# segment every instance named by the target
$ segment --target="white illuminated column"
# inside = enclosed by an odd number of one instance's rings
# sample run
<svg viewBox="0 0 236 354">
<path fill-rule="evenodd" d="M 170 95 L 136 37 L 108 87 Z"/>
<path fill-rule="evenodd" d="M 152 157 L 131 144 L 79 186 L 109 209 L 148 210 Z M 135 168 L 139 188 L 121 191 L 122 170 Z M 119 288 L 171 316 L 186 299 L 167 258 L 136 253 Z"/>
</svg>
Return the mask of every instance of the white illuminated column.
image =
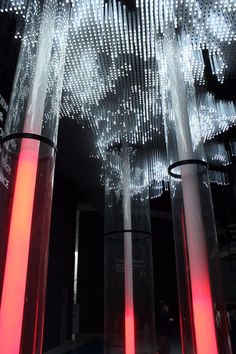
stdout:
<svg viewBox="0 0 236 354">
<path fill-rule="evenodd" d="M 0 307 L 0 346 L 3 354 L 30 354 L 42 352 L 42 337 L 43 331 L 49 233 L 52 196 L 52 186 L 55 162 L 55 150 L 54 146 L 56 142 L 63 74 L 64 61 L 69 14 L 68 5 L 64 6 L 56 0 L 44 1 L 42 10 L 40 1 L 33 1 L 29 8 L 24 36 L 22 43 L 6 125 L 2 157 L 2 161 L 7 161 L 9 168 L 5 170 L 6 164 L 2 164 L 1 173 L 6 174 L 9 180 L 9 188 L 0 188 L 1 199 L 5 201 L 5 208 L 0 211 L 1 246 L 0 251 L 0 292 L 1 296 Z"/>
<path fill-rule="evenodd" d="M 123 143 L 119 151 L 115 150 L 107 152 L 107 159 L 105 167 L 106 182 L 105 195 L 105 273 L 104 333 L 105 341 L 104 349 L 106 354 L 116 354 L 121 353 L 128 354 L 145 353 L 152 354 L 156 353 L 155 333 L 152 252 L 150 226 L 149 199 L 149 190 L 143 162 L 139 160 L 128 143 Z"/>
<path fill-rule="evenodd" d="M 128 145 L 124 145 L 123 148 L 123 208 L 124 241 L 124 256 L 125 296 L 125 354 L 135 354 L 135 324 L 133 295 L 133 266 L 132 243 L 132 234 L 131 203 L 130 188 L 131 184 L 130 173 L 129 148 Z"/>
<path fill-rule="evenodd" d="M 210 354 L 208 353 L 217 354 L 221 352 L 222 348 L 220 343 L 222 342 L 217 331 L 215 320 L 214 306 L 213 303 L 215 298 L 213 294 L 215 285 L 212 282 L 209 254 L 208 240 L 210 236 L 208 234 L 209 229 L 204 218 L 204 213 L 212 214 L 212 206 L 210 200 L 206 203 L 210 210 L 203 210 L 202 198 L 210 199 L 209 185 L 206 191 L 205 197 L 201 195 L 202 191 L 201 184 L 207 185 L 208 180 L 202 180 L 202 174 L 206 174 L 205 167 L 198 168 L 198 161 L 192 161 L 195 159 L 201 160 L 203 156 L 201 149 L 201 141 L 198 142 L 199 146 L 194 148 L 193 143 L 197 138 L 199 126 L 196 105 L 192 92 L 185 89 L 185 85 L 192 85 L 184 82 L 184 71 L 189 69 L 181 65 L 181 54 L 179 50 L 177 40 L 173 31 L 170 30 L 165 32 L 164 49 L 164 54 L 166 59 L 172 104 L 173 114 L 173 120 L 169 118 L 167 125 L 169 128 L 170 141 L 175 135 L 177 151 L 171 151 L 174 145 L 171 146 L 169 140 L 169 154 L 172 162 L 184 161 L 189 160 L 189 163 L 181 164 L 179 168 L 181 180 L 180 185 L 171 178 L 171 188 L 172 198 L 173 200 L 181 184 L 182 193 L 183 211 L 181 213 L 181 198 L 178 205 L 172 201 L 174 219 L 178 215 L 178 221 L 175 219 L 173 224 L 180 223 L 182 228 L 182 237 L 184 264 L 185 280 L 186 284 L 187 298 L 186 306 L 190 307 L 188 313 L 189 319 L 180 311 L 183 353 Z M 227 334 L 224 314 L 222 310 L 222 330 L 221 335 L 226 336 L 224 345 L 227 349 L 227 353 L 232 353 L 227 338 Z M 178 280 L 180 303 L 183 292 L 181 295 L 181 268 L 184 265 L 178 263 L 183 261 L 178 258 L 178 251 L 177 249 L 177 271 L 179 275 Z M 187 332 L 185 334 L 184 323 L 189 320 L 189 332 L 192 340 L 188 339 L 191 344 L 185 345 Z M 195 130 L 190 126 L 196 118 L 195 126 L 198 126 Z M 210 224 L 215 222 L 211 216 L 208 221 Z M 180 247 L 176 238 L 176 249 Z M 211 232 L 215 233 L 214 223 Z M 179 230 L 175 230 L 176 235 Z M 222 291 L 219 285 L 219 291 Z M 178 212 L 175 207 L 179 208 Z"/>
</svg>

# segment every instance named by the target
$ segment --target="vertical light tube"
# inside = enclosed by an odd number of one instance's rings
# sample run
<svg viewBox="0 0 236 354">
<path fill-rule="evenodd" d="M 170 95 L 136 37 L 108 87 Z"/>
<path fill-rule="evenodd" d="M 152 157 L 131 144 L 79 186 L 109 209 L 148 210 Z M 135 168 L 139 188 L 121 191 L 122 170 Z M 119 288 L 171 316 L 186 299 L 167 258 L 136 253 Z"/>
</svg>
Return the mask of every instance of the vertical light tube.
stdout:
<svg viewBox="0 0 236 354">
<path fill-rule="evenodd" d="M 195 333 L 196 348 L 197 354 L 206 354 L 208 353 L 217 354 L 218 352 L 214 314 L 211 290 L 207 252 L 205 242 L 205 232 L 201 215 L 201 207 L 199 197 L 199 192 L 195 167 L 191 165 L 181 166 L 181 175 L 183 196 L 185 220 L 187 239 L 188 255 L 189 259 L 191 291 L 193 312 L 193 317 Z"/>
<path fill-rule="evenodd" d="M 124 259 L 125 293 L 125 354 L 135 354 L 135 324 L 134 315 L 133 292 L 133 281 L 132 240 L 132 231 L 124 231 L 132 229 L 131 210 L 130 183 L 130 174 L 129 151 L 128 146 L 124 146 L 123 149 L 123 214 L 124 236 Z"/>
<path fill-rule="evenodd" d="M 189 160 L 189 163 L 180 165 L 181 187 L 184 216 L 183 221 L 186 234 L 186 240 L 187 258 L 188 267 L 184 270 L 187 272 L 185 282 L 189 281 L 188 290 L 188 295 L 191 299 L 189 306 L 191 306 L 189 314 L 193 323 L 190 326 L 194 332 L 191 352 L 198 354 L 208 354 L 206 353 L 218 354 L 219 350 L 218 346 L 213 303 L 213 298 L 208 255 L 206 226 L 204 225 L 200 186 L 202 182 L 197 172 L 198 169 L 197 164 L 193 164 L 193 159 L 202 159 L 201 151 L 195 149 L 197 145 L 201 147 L 201 139 L 198 140 L 199 133 L 196 129 L 195 132 L 191 131 L 191 118 L 197 126 L 198 119 L 196 106 L 191 89 L 192 82 L 188 83 L 184 83 L 184 70 L 189 70 L 180 66 L 181 56 L 178 46 L 178 43 L 173 30 L 166 30 L 164 44 L 164 55 L 166 59 L 170 91 L 174 120 L 170 118 L 167 124 L 169 131 L 168 144 L 169 156 L 172 161 L 184 161 Z M 172 195 L 178 188 L 172 181 L 172 177 L 171 181 Z M 189 85 L 190 89 L 187 93 L 184 85 Z M 173 151 L 174 146 L 173 141 L 175 140 L 177 151 Z M 197 143 L 194 148 L 194 138 Z M 173 210 L 173 216 L 178 211 Z M 209 202 L 210 212 L 212 207 Z M 175 208 L 180 206 L 175 203 Z M 185 347 L 186 353 L 189 352 Z"/>
<path fill-rule="evenodd" d="M 39 142 L 27 139 L 23 139 L 20 153 L 18 163 L 14 194 L 7 252 L 0 312 L 0 340 L 2 352 L 8 354 L 16 354 L 20 353 L 20 346 L 25 296 L 26 281 L 28 261 L 32 218 L 36 177 L 37 173 L 38 156 L 39 148 Z"/>
<path fill-rule="evenodd" d="M 209 353 L 216 354 L 218 353 L 213 307 L 210 284 L 208 263 L 203 222 L 201 215 L 201 207 L 199 199 L 199 192 L 195 166 L 190 164 L 181 166 L 181 175 L 183 198 L 188 251 L 190 271 L 190 279 L 194 327 L 195 333 L 196 353 L 201 354 L 205 354 Z M 167 50 L 167 58 L 168 68 L 170 71 L 171 88 L 173 100 L 173 110 L 178 119 L 177 142 L 179 158 L 181 160 L 193 159 L 193 151 L 186 106 L 186 103 L 182 105 L 184 96 L 184 91 L 181 86 L 182 82 L 181 77 L 175 62 L 177 53 L 172 41 L 172 51 Z M 171 58 L 168 57 L 171 53 Z"/>
<path fill-rule="evenodd" d="M 22 139 L 19 155 L 16 177 L 10 226 L 4 276 L 0 312 L 0 342 L 4 353 L 20 353 L 20 347 L 23 318 L 29 251 L 32 219 L 39 152 L 39 141 L 30 139 Z M 39 42 L 36 64 L 36 71 L 28 103 L 26 119 L 24 126 L 23 133 L 29 133 L 40 134 L 42 127 L 44 107 L 48 77 L 48 70 L 53 40 L 53 28 L 49 29 L 48 22 L 53 23 L 57 12 L 52 13 L 50 18 L 46 15 L 43 17 L 40 29 Z M 45 68 L 42 64 L 42 59 L 45 59 Z M 13 340 L 11 333 L 15 334 Z M 41 82 L 41 88 L 37 87 Z"/>
<path fill-rule="evenodd" d="M 72 340 L 76 340 L 76 335 L 78 335 L 79 329 L 79 306 L 77 298 L 78 294 L 78 277 L 79 247 L 79 236 L 80 216 L 80 211 L 79 204 L 77 204 L 76 215 L 76 221 L 75 242 L 74 263 L 74 279 L 73 300 L 73 312 L 72 333 Z"/>
<path fill-rule="evenodd" d="M 151 231 L 150 224 L 149 191 L 145 158 L 140 158 L 141 152 L 136 154 L 128 144 L 123 144 L 119 150 L 115 149 L 107 152 L 107 159 L 105 167 L 106 178 L 105 193 L 105 260 L 104 293 L 105 297 L 104 308 L 104 354 L 118 354 L 123 353 L 127 354 L 144 353 L 152 354 L 156 353 L 153 276 Z"/>
<path fill-rule="evenodd" d="M 74 264 L 74 291 L 73 300 L 75 306 L 77 304 L 78 280 L 78 263 L 79 245 L 79 231 L 80 217 L 80 213 L 79 204 L 77 204 L 76 215 L 76 224 L 75 241 L 75 245 Z"/>
<path fill-rule="evenodd" d="M 55 161 L 54 146 L 57 133 L 58 119 L 65 51 L 65 44 L 68 20 L 68 14 L 65 7 L 56 0 L 44 2 L 42 13 L 40 1 L 35 0 L 30 4 L 24 37 L 22 43 L 6 127 L 3 153 L 9 164 L 9 190 L 0 189 L 0 193 L 6 202 L 7 214 L 1 209 L 0 226 L 2 247 L 0 253 L 0 293 L 1 297 L 0 308 L 0 341 L 1 351 L 5 354 L 23 354 L 42 353 L 42 335 L 44 316 L 45 293 L 49 226 L 52 195 L 52 184 Z M 57 67 L 52 61 L 52 56 L 57 56 Z M 1 173 L 6 173 L 4 163 L 1 167 Z M 59 29 L 63 22 L 64 35 Z M 61 44 L 57 39 L 61 32 Z"/>
</svg>

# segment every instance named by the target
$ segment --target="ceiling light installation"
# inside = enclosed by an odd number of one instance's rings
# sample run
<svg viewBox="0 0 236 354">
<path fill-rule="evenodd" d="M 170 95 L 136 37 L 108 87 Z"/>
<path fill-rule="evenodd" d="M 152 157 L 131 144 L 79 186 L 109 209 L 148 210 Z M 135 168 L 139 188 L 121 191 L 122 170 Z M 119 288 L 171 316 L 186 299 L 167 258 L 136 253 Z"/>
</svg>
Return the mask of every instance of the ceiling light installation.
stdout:
<svg viewBox="0 0 236 354">
<path fill-rule="evenodd" d="M 1 0 L 0 3 L 0 13 L 4 13 L 10 15 L 8 16 L 16 15 L 16 24 L 15 39 L 21 39 L 22 37 L 23 30 L 27 12 L 30 2 L 30 0 Z"/>
<path fill-rule="evenodd" d="M 26 17 L 26 13 L 29 5 L 29 0 L 8 0 L 4 0 L 6 1 L 1 1 L 0 6 L 0 12 L 5 13 L 3 12 L 10 13 L 15 13 L 16 15 L 20 15 L 24 18 Z"/>
<path fill-rule="evenodd" d="M 204 62 L 201 48 L 207 48 L 214 72 L 218 75 L 219 81 L 223 81 L 233 69 L 231 55 L 234 51 L 235 35 L 233 21 L 235 6 L 231 1 L 227 4 L 215 3 L 213 7 L 208 1 L 137 1 L 133 11 L 129 11 L 122 1 L 74 1 L 67 54 L 61 115 L 77 119 L 83 125 L 87 124 L 93 129 L 99 155 L 105 158 L 106 149 L 124 140 L 148 150 L 148 172 L 151 197 L 156 197 L 162 193 L 163 187 L 168 189 L 168 177 L 167 170 L 169 162 L 166 156 L 165 123 L 163 116 L 163 91 L 168 83 L 159 84 L 162 76 L 161 69 L 165 64 L 162 45 L 165 26 L 175 26 L 182 55 L 183 66 L 190 65 L 192 79 L 198 87 L 197 100 L 201 101 L 198 105 L 198 114 L 202 128 L 200 133 L 203 139 L 210 139 L 236 123 L 235 105 L 231 102 L 226 102 L 203 99 L 208 95 L 205 91 Z M 206 110 L 218 112 L 213 115 L 205 114 Z M 222 116 L 227 118 L 220 124 Z M 214 23 L 212 16 L 215 20 L 217 15 L 218 21 Z M 167 168 L 157 169 L 159 165 Z M 203 104 L 206 109 L 199 109 Z M 158 145 L 158 151 L 154 146 Z"/>
</svg>

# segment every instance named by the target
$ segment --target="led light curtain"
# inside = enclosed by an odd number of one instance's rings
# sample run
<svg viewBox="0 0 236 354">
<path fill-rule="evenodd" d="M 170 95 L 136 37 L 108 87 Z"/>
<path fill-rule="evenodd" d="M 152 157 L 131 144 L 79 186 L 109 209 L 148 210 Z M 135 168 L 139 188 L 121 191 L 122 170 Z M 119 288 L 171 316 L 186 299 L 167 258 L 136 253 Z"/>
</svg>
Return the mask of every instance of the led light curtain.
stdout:
<svg viewBox="0 0 236 354">
<path fill-rule="evenodd" d="M 197 95 L 199 118 L 201 122 L 201 135 L 204 140 L 212 138 L 236 124 L 235 103 L 218 100 L 206 92 L 205 67 L 202 48 L 206 48 L 218 79 L 221 82 L 234 71 L 233 61 L 235 50 L 235 2 L 228 0 L 216 3 L 206 0 L 193 1 L 187 0 L 137 0 L 127 1 L 109 0 L 105 1 L 95 0 L 74 0 L 72 8 L 72 18 L 67 52 L 61 116 L 75 118 L 81 125 L 90 127 L 93 132 L 99 158 L 105 158 L 107 148 L 125 139 L 131 144 L 139 144 L 147 148 L 148 160 L 147 165 L 151 198 L 155 198 L 168 188 L 168 176 L 167 169 L 170 163 L 167 159 L 161 93 L 164 88 L 160 81 L 160 65 L 164 65 L 162 51 L 160 44 L 166 28 L 173 26 L 177 32 L 183 34 L 178 39 L 183 55 L 181 59 L 191 67 L 191 78 L 198 88 Z M 220 174 L 216 174 L 213 180 L 219 183 L 225 183 Z M 173 114 L 171 107 L 168 114 Z"/>
<path fill-rule="evenodd" d="M 48 243 L 55 157 L 55 150 L 61 93 L 69 13 L 68 6 L 55 0 L 45 1 L 42 7 L 40 1 L 33 0 L 28 8 L 26 25 L 19 58 L 5 131 L 3 148 L 1 156 L 1 175 L 0 194 L 3 207 L 0 210 L 0 330 L 0 351 L 5 354 L 30 354 L 42 352 L 42 340 L 46 283 L 48 250 Z"/>
<path fill-rule="evenodd" d="M 107 151 L 106 169 L 105 212 L 105 302 L 104 328 L 105 344 L 104 349 L 106 354 L 114 354 L 119 353 L 134 354 L 139 352 L 156 353 L 154 310 L 154 299 L 151 238 L 150 227 L 149 202 L 148 180 L 144 169 L 145 161 L 125 142 L 120 150 Z M 122 175 L 119 174 L 122 169 Z"/>
</svg>

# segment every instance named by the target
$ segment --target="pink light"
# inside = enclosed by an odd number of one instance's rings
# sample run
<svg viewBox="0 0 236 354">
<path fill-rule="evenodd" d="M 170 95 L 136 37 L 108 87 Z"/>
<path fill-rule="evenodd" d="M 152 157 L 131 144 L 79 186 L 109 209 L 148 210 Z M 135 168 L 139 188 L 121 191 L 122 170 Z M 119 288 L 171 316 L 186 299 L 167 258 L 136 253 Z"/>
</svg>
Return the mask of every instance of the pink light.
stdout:
<svg viewBox="0 0 236 354">
<path fill-rule="evenodd" d="M 192 225 L 188 225 L 189 231 L 193 231 L 187 237 L 185 226 L 184 216 L 182 213 L 182 224 L 185 252 L 185 262 L 189 262 L 190 285 L 192 286 L 188 290 L 189 300 L 191 297 L 193 315 L 193 319 L 191 318 L 191 327 L 193 324 L 196 344 L 196 354 L 218 354 L 218 349 L 216 335 L 214 315 L 211 292 L 207 256 L 203 236 L 195 233 L 192 229 Z"/>
<path fill-rule="evenodd" d="M 193 309 L 194 323 L 196 340 L 197 352 L 199 354 L 218 354 L 218 350 L 217 346 L 215 326 L 214 315 L 211 296 L 211 292 L 210 288 L 209 281 L 208 269 L 204 266 L 195 263 L 194 263 L 192 259 L 190 268 L 191 276 L 191 283 L 192 293 Z"/>
<path fill-rule="evenodd" d="M 20 354 L 20 349 L 21 337 L 23 318 L 28 261 L 30 241 L 32 218 L 37 169 L 39 150 L 39 142 L 29 139 L 22 139 L 22 143 L 19 155 L 15 186 L 10 226 L 6 259 L 0 311 L 0 339 L 1 353 L 8 354 Z"/>
<path fill-rule="evenodd" d="M 132 252 L 132 232 L 124 232 L 124 262 L 125 292 L 125 354 L 135 354 L 135 336 L 134 315 L 133 289 L 133 275 Z M 127 228 L 131 228 L 130 224 Z M 131 217 L 131 212 L 130 215 Z"/>
<path fill-rule="evenodd" d="M 134 334 L 135 332 L 134 321 L 134 317 L 133 306 L 132 308 L 128 308 L 128 306 L 125 310 L 125 354 L 135 354 L 135 338 Z"/>
<path fill-rule="evenodd" d="M 202 215 L 202 208 L 199 194 L 198 181 L 195 169 L 191 165 L 181 166 L 182 185 L 184 208 L 184 217 L 185 227 L 187 251 L 186 260 L 189 265 L 189 277 L 190 281 L 189 292 L 191 296 L 193 319 L 193 324 L 195 337 L 196 351 L 197 354 L 218 354 L 218 349 L 213 308 L 209 270 L 208 259 L 205 236 L 205 232 Z"/>
</svg>

